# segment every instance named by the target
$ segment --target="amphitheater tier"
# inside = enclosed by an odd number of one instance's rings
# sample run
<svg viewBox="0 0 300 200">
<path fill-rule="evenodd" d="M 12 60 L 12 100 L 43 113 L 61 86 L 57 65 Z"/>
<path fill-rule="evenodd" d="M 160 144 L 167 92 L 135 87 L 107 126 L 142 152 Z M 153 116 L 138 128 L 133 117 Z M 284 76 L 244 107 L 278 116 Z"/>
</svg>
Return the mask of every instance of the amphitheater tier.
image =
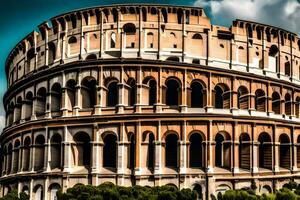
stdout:
<svg viewBox="0 0 300 200">
<path fill-rule="evenodd" d="M 39 26 L 39 32 L 32 32 L 12 50 L 6 62 L 6 72 L 8 80 L 8 89 L 4 97 L 4 104 L 6 112 L 6 126 L 1 136 L 2 161 L 0 182 L 3 195 L 14 188 L 28 192 L 32 199 L 54 199 L 57 189 L 65 190 L 79 183 L 98 185 L 105 182 L 128 186 L 135 185 L 156 186 L 168 184 L 181 188 L 190 188 L 196 190 L 201 198 L 208 199 L 220 192 L 230 189 L 252 188 L 257 193 L 272 192 L 291 180 L 300 182 L 300 41 L 297 35 L 283 29 L 244 20 L 236 20 L 230 28 L 211 25 L 202 8 L 159 5 L 116 5 L 74 11 L 51 19 L 51 26 L 46 22 Z"/>
</svg>

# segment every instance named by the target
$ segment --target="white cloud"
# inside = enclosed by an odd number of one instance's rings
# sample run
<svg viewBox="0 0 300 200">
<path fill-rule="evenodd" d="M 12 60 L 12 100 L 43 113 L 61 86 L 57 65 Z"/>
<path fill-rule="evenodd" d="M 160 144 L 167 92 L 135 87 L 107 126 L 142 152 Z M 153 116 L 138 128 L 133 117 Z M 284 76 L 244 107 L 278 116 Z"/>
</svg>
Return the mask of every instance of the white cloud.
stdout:
<svg viewBox="0 0 300 200">
<path fill-rule="evenodd" d="M 5 126 L 5 117 L 0 115 L 0 132 L 1 134 L 2 130 Z"/>
<path fill-rule="evenodd" d="M 300 33 L 300 25 L 299 21 L 300 13 L 300 5 L 299 0 L 196 0 L 194 5 L 206 8 L 210 10 L 215 22 L 222 25 L 231 25 L 234 19 L 241 19 L 259 22 L 276 26 L 281 27 L 288 30 L 296 33 Z"/>
</svg>

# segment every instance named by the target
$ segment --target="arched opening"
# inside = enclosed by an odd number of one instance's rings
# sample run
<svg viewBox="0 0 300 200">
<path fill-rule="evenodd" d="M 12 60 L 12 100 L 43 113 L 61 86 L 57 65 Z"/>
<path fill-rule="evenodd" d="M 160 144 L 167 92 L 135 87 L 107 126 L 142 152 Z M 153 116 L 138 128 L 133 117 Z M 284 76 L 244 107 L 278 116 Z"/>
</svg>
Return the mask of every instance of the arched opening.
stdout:
<svg viewBox="0 0 300 200">
<path fill-rule="evenodd" d="M 71 36 L 68 41 L 69 47 L 69 55 L 70 55 L 74 54 L 79 53 L 80 49 L 80 45 L 79 45 L 76 37 L 72 36 Z"/>
<path fill-rule="evenodd" d="M 173 56 L 169 57 L 165 60 L 168 61 L 179 62 L 179 60 L 180 62 L 179 57 Z"/>
<path fill-rule="evenodd" d="M 170 79 L 166 81 L 166 105 L 173 106 L 177 106 L 181 103 L 179 102 L 181 95 L 181 91 L 180 84 L 177 80 L 173 79 Z"/>
<path fill-rule="evenodd" d="M 152 78 L 149 82 L 149 105 L 154 105 L 156 103 L 157 95 L 157 84 L 155 80 L 153 79 Z"/>
<path fill-rule="evenodd" d="M 248 134 L 247 133 L 243 133 L 240 135 L 239 142 L 239 166 L 241 168 L 250 170 L 250 138 Z"/>
<path fill-rule="evenodd" d="M 107 97 L 107 107 L 115 107 L 117 105 L 119 101 L 119 97 L 118 84 L 117 80 L 113 80 L 107 84 L 107 90 L 108 88 Z"/>
<path fill-rule="evenodd" d="M 295 114 L 298 119 L 300 116 L 300 97 L 298 97 L 296 98 L 295 107 Z"/>
<path fill-rule="evenodd" d="M 246 111 L 249 107 L 249 97 L 247 88 L 243 86 L 240 86 L 238 89 L 238 108 L 241 109 L 246 109 Z"/>
<path fill-rule="evenodd" d="M 168 13 L 166 9 L 167 8 L 162 8 L 161 12 L 162 14 L 162 20 L 164 23 L 168 23 Z"/>
<path fill-rule="evenodd" d="M 229 169 L 231 165 L 231 144 L 230 137 L 228 133 L 222 132 L 224 133 L 218 133 L 215 138 L 216 143 L 215 146 L 215 166 L 218 167 L 227 168 Z"/>
<path fill-rule="evenodd" d="M 280 95 L 276 92 L 275 91 L 272 95 L 272 111 L 276 114 L 280 114 L 281 112 L 281 104 Z"/>
<path fill-rule="evenodd" d="M 154 156 L 155 152 L 154 149 L 155 151 L 154 142 L 154 137 L 153 133 L 149 133 L 148 151 L 147 152 L 147 165 L 148 169 L 153 170 L 154 168 Z"/>
<path fill-rule="evenodd" d="M 49 42 L 51 43 L 48 43 L 48 49 L 49 47 L 48 54 L 48 65 L 52 65 L 54 62 L 56 58 L 56 47 L 54 43 L 53 42 Z"/>
<path fill-rule="evenodd" d="M 91 154 L 91 150 L 90 137 L 87 133 L 83 132 L 79 132 L 75 134 L 73 138 L 74 138 L 75 145 L 74 154 L 74 160 L 75 166 L 84 166 L 88 169 L 90 166 Z"/>
<path fill-rule="evenodd" d="M 126 48 L 135 48 L 135 40 L 136 28 L 134 24 L 132 23 L 128 23 L 123 26 L 123 27 L 125 39 L 124 43 Z"/>
<path fill-rule="evenodd" d="M 12 170 L 11 166 L 12 168 L 12 151 L 13 147 L 11 143 L 8 145 L 7 152 L 7 163 L 6 161 L 7 167 L 7 174 L 10 174 Z"/>
<path fill-rule="evenodd" d="M 60 84 L 56 83 L 52 86 L 51 91 L 51 116 L 53 117 L 57 117 L 61 116 L 61 110 L 62 96 L 62 92 Z"/>
<path fill-rule="evenodd" d="M 192 38 L 192 39 L 199 40 L 203 39 L 201 35 L 202 34 L 197 33 L 193 35 Z"/>
<path fill-rule="evenodd" d="M 50 165 L 52 170 L 53 169 L 57 168 L 60 169 L 61 167 L 61 145 L 62 139 L 60 135 L 58 134 L 56 134 L 52 136 L 51 141 L 51 165 Z"/>
<path fill-rule="evenodd" d="M 128 102 L 129 106 L 134 106 L 136 103 L 136 97 L 137 93 L 136 88 L 137 90 L 136 85 L 136 81 L 132 78 L 131 77 L 128 81 L 129 88 L 128 97 L 129 97 Z"/>
<path fill-rule="evenodd" d="M 27 92 L 25 100 L 25 120 L 27 121 L 31 119 L 32 113 L 33 100 L 33 96 L 32 92 Z"/>
<path fill-rule="evenodd" d="M 202 136 L 198 133 L 194 133 L 190 136 L 189 140 L 190 144 L 189 145 L 189 167 L 192 168 L 199 168 L 203 167 L 203 153 L 204 155 L 203 147 L 203 143 L 202 145 L 203 140 Z"/>
<path fill-rule="evenodd" d="M 169 134 L 166 136 L 165 155 L 166 162 L 165 166 L 167 167 L 176 168 L 178 167 L 178 145 L 177 147 L 178 141 L 178 137 L 177 135 L 173 133 L 174 134 Z"/>
<path fill-rule="evenodd" d="M 197 195 L 197 200 L 202 200 L 203 199 L 202 188 L 199 184 L 197 184 L 193 187 L 193 191 L 195 191 Z"/>
<path fill-rule="evenodd" d="M 8 117 L 7 122 L 8 120 L 8 125 L 12 125 L 13 124 L 14 116 L 14 109 L 15 107 L 14 102 L 11 102 L 8 107 L 7 112 Z"/>
<path fill-rule="evenodd" d="M 128 159 L 129 163 L 128 161 L 128 167 L 132 170 L 134 170 L 135 166 L 135 155 L 136 155 L 135 151 L 135 147 L 136 143 L 135 136 L 134 134 L 131 134 L 130 137 L 129 153 Z"/>
<path fill-rule="evenodd" d="M 71 110 L 72 112 L 74 105 L 75 107 L 75 96 L 76 88 L 76 84 L 75 80 L 72 79 L 70 80 L 66 83 L 66 88 L 67 98 L 68 96 L 66 106 L 70 112 Z"/>
<path fill-rule="evenodd" d="M 287 76 L 291 76 L 291 69 L 290 62 L 289 61 L 285 63 L 285 75 Z"/>
<path fill-rule="evenodd" d="M 279 163 L 280 167 L 288 169 L 290 169 L 291 165 L 290 160 L 290 141 L 289 137 L 285 134 L 281 134 L 279 138 L 280 147 L 279 152 Z"/>
<path fill-rule="evenodd" d="M 34 200 L 43 200 L 44 195 L 42 194 L 44 193 L 43 188 L 41 185 L 37 185 L 34 189 L 33 192 L 34 190 Z"/>
<path fill-rule="evenodd" d="M 87 56 L 86 59 L 88 61 L 93 60 L 97 60 L 97 55 L 93 54 L 91 54 Z"/>
<path fill-rule="evenodd" d="M 277 46 L 276 45 L 272 45 L 269 50 L 269 66 L 268 66 L 270 71 L 277 72 L 279 72 L 278 63 L 278 55 L 279 51 Z"/>
<path fill-rule="evenodd" d="M 36 100 L 36 106 L 35 110 L 37 118 L 38 117 L 43 117 L 45 115 L 46 103 L 46 89 L 43 87 L 39 89 L 37 93 Z"/>
<path fill-rule="evenodd" d="M 49 196 L 50 194 L 50 200 L 57 200 L 58 196 L 57 198 L 57 193 L 61 188 L 59 184 L 55 183 L 53 184 L 51 184 L 49 188 L 49 194 L 50 192 Z"/>
<path fill-rule="evenodd" d="M 96 80 L 92 77 L 87 77 L 83 79 L 81 83 L 81 87 L 82 103 L 82 108 L 85 109 L 90 108 L 94 108 L 94 107 L 96 103 Z"/>
<path fill-rule="evenodd" d="M 291 96 L 288 92 L 285 96 L 285 114 L 289 116 L 292 114 L 292 105 Z"/>
<path fill-rule="evenodd" d="M 147 33 L 147 48 L 154 48 L 154 34 L 152 32 L 148 32 L 150 33 Z"/>
<path fill-rule="evenodd" d="M 30 146 L 31 142 L 30 137 L 26 137 L 24 141 L 23 154 L 23 160 L 22 158 L 23 163 L 22 165 L 23 171 L 27 171 L 29 170 L 30 156 Z"/>
<path fill-rule="evenodd" d="M 45 155 L 44 153 L 45 145 L 44 147 L 45 141 L 45 139 L 43 135 L 38 135 L 35 139 L 35 151 L 34 170 L 36 171 L 43 170 L 44 166 L 44 159 Z"/>
<path fill-rule="evenodd" d="M 273 169 L 272 168 L 272 147 L 271 138 L 268 133 L 261 133 L 259 136 L 258 140 L 259 144 L 259 168 Z"/>
<path fill-rule="evenodd" d="M 190 98 L 191 103 L 192 104 L 190 104 L 192 108 L 203 108 L 203 104 L 204 96 L 203 87 L 201 83 L 197 81 L 193 81 L 195 82 L 192 82 L 191 87 L 191 100 Z"/>
<path fill-rule="evenodd" d="M 117 160 L 117 137 L 113 134 L 107 134 L 104 138 L 103 156 L 103 166 L 109 168 L 116 168 Z"/>
<path fill-rule="evenodd" d="M 19 123 L 21 118 L 22 104 L 22 98 L 20 95 L 17 99 L 17 101 L 15 107 L 15 122 L 18 123 Z"/>
<path fill-rule="evenodd" d="M 297 138 L 296 150 L 297 152 L 296 151 L 297 157 L 297 167 L 300 168 L 300 136 L 299 134 Z"/>
<path fill-rule="evenodd" d="M 259 89 L 257 91 L 256 89 L 255 96 L 255 107 L 256 111 L 263 112 L 267 111 L 266 110 L 266 99 L 265 92 L 263 90 Z"/>
<path fill-rule="evenodd" d="M 116 35 L 113 31 L 113 33 L 111 33 L 110 40 L 110 48 L 116 48 Z"/>
<path fill-rule="evenodd" d="M 217 85 L 216 85 L 213 92 L 214 94 L 213 99 L 214 97 L 214 108 L 221 109 L 229 109 L 230 107 L 230 92 L 228 86 L 224 84 L 219 84 Z"/>
<path fill-rule="evenodd" d="M 13 156 L 13 173 L 17 173 L 19 169 L 19 159 L 20 145 L 20 141 L 18 140 L 16 140 L 14 145 Z"/>
</svg>

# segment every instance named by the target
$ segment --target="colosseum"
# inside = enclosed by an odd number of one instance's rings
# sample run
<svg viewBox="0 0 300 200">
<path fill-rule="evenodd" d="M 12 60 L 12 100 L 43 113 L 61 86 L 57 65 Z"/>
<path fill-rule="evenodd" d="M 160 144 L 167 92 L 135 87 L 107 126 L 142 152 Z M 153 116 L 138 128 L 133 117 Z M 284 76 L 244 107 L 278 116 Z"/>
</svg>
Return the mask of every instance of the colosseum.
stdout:
<svg viewBox="0 0 300 200">
<path fill-rule="evenodd" d="M 96 7 L 74 11 L 52 18 L 49 22 L 45 22 L 19 42 L 9 54 L 5 67 L 8 85 L 4 100 L 6 115 L 6 125 L 1 136 L 1 197 L 13 189 L 26 192 L 35 200 L 54 200 L 59 189 L 65 190 L 79 183 L 97 185 L 106 182 L 128 186 L 134 185 L 155 186 L 170 184 L 180 189 L 187 188 L 197 191 L 199 199 L 211 199 L 213 195 L 231 189 L 251 188 L 258 194 L 272 192 L 292 180 L 300 184 L 300 38 L 294 33 L 272 26 L 244 20 L 235 20 L 230 27 L 213 26 L 202 8 L 160 5 L 137 4 Z"/>
</svg>

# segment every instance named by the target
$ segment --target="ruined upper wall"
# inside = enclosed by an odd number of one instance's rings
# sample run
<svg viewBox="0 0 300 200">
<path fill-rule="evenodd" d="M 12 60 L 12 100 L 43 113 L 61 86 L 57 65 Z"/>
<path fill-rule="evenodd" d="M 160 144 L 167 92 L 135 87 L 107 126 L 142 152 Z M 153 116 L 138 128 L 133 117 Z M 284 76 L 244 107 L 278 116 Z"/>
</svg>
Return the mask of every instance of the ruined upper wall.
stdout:
<svg viewBox="0 0 300 200">
<path fill-rule="evenodd" d="M 98 7 L 75 11 L 60 15 L 51 19 L 51 26 L 46 22 L 39 26 L 39 32 L 32 32 L 21 41 L 11 52 L 7 59 L 6 66 L 6 73 L 8 78 L 9 86 L 30 74 L 64 63 L 87 59 L 124 58 L 140 58 L 158 60 L 164 60 L 184 62 L 238 70 L 243 70 L 275 77 L 282 75 L 282 79 L 300 81 L 300 41 L 296 34 L 279 28 L 248 21 L 236 20 L 230 28 L 211 25 L 202 8 L 160 5 L 116 5 L 110 6 Z"/>
</svg>

